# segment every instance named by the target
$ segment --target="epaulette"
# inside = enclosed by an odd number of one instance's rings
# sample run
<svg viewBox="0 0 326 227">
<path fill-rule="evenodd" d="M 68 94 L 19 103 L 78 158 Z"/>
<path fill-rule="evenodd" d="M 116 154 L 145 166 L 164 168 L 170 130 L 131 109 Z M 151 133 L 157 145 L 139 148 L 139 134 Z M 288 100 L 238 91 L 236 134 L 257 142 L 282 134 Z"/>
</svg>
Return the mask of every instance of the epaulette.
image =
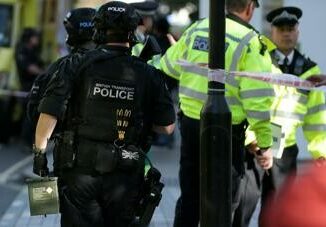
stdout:
<svg viewBox="0 0 326 227">
<path fill-rule="evenodd" d="M 260 52 L 260 54 L 264 56 L 266 51 L 268 48 L 267 49 L 267 45 L 264 41 L 262 35 L 258 33 L 258 39 L 261 45 Z"/>
<path fill-rule="evenodd" d="M 314 67 L 318 64 L 313 61 L 308 57 L 300 53 L 299 51 L 295 50 L 297 52 L 298 56 L 298 58 L 301 58 L 303 62 L 303 72 L 305 72 Z"/>
</svg>

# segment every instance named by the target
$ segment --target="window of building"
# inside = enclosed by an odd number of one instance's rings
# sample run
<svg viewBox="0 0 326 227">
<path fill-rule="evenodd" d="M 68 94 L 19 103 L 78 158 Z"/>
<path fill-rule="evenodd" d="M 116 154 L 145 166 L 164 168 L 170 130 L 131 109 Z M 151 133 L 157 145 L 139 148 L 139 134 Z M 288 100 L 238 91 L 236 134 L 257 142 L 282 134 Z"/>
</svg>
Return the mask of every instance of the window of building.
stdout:
<svg viewBox="0 0 326 227">
<path fill-rule="evenodd" d="M 9 47 L 11 43 L 12 29 L 13 23 L 13 7 L 10 5 L 0 4 L 0 20 L 1 24 L 0 29 L 0 47 Z"/>
</svg>

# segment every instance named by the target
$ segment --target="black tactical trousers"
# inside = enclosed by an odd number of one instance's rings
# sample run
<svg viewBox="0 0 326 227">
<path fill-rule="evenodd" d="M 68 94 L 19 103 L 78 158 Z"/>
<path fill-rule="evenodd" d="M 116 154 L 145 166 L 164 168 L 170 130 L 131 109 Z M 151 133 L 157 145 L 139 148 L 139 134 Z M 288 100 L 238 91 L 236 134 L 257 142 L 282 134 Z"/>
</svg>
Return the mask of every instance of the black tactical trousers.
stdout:
<svg viewBox="0 0 326 227">
<path fill-rule="evenodd" d="M 177 201 L 175 212 L 174 227 L 197 227 L 199 222 L 199 152 L 200 148 L 199 141 L 199 121 L 187 117 L 183 115 L 180 118 L 181 146 L 180 166 L 179 173 L 179 179 L 181 194 Z M 236 161 L 233 160 L 232 184 L 233 188 L 232 195 L 233 196 L 232 207 L 236 207 L 239 202 L 239 194 L 241 175 L 242 174 L 238 171 L 242 169 L 240 165 L 235 168 L 235 163 L 241 163 L 241 157 Z M 234 144 L 240 144 L 238 140 L 234 140 Z M 239 147 L 238 145 L 234 145 L 234 147 Z"/>
<path fill-rule="evenodd" d="M 61 223 L 61 227 L 129 227 L 135 218 L 135 210 L 138 204 L 140 191 L 144 177 L 144 166 L 136 171 L 130 172 L 116 171 L 107 174 L 94 176 L 91 175 L 81 174 L 75 171 L 65 172 L 60 180 L 59 186 L 61 194 L 61 214 L 62 212 Z"/>
<path fill-rule="evenodd" d="M 246 159 L 246 163 L 245 176 L 243 180 L 243 189 L 244 189 L 241 193 L 241 197 L 240 204 L 235 213 L 234 222 L 233 227 L 245 227 L 249 226 L 250 220 L 254 212 L 259 199 L 261 196 L 261 209 L 263 209 L 267 199 L 275 193 L 281 186 L 285 181 L 289 174 L 295 174 L 297 169 L 297 162 L 298 148 L 295 144 L 293 146 L 285 148 L 281 159 L 274 159 L 273 167 L 269 171 L 268 175 L 260 168 L 254 159 L 254 156 L 247 153 Z"/>
</svg>

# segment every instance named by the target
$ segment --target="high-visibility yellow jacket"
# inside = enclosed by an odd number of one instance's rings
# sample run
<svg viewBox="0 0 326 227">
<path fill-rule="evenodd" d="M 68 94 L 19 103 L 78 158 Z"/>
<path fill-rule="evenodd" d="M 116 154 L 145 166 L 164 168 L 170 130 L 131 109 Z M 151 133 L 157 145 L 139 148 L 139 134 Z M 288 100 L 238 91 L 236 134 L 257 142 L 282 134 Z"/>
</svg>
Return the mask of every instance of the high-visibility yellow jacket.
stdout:
<svg viewBox="0 0 326 227">
<path fill-rule="evenodd" d="M 137 57 L 139 56 L 141 52 L 144 47 L 144 44 L 142 43 L 137 43 L 137 44 L 133 46 L 132 50 L 132 54 L 133 56 L 137 56 Z"/>
<path fill-rule="evenodd" d="M 161 68 L 165 73 L 179 81 L 179 91 L 180 107 L 184 114 L 189 117 L 195 119 L 200 119 L 200 112 L 207 96 L 208 84 L 208 78 L 206 74 L 197 69 L 187 70 L 176 63 L 180 59 L 184 59 L 190 62 L 197 63 L 208 63 L 208 47 L 209 23 L 208 19 L 203 19 L 198 21 L 187 29 L 177 43 L 169 48 L 166 53 L 161 59 L 160 64 Z M 272 137 L 270 125 L 270 110 L 274 97 L 274 91 L 270 84 L 241 77 L 234 78 L 230 76 L 227 80 L 226 85 L 226 98 L 232 114 L 232 125 L 238 125 L 247 119 L 257 138 L 258 146 L 262 148 L 271 146 L 272 142 Z M 269 54 L 256 31 L 251 26 L 232 14 L 226 20 L 226 36 L 225 69 L 230 70 L 257 72 L 271 72 L 272 62 Z"/>
<path fill-rule="evenodd" d="M 282 86 L 275 86 L 276 99 L 272 106 L 272 122 L 282 126 L 282 130 L 285 141 L 285 148 L 296 144 L 296 132 L 298 128 L 302 126 L 305 137 L 308 142 L 308 149 L 314 158 L 326 157 L 326 106 L 325 93 L 318 91 L 308 91 Z M 307 79 L 312 75 L 321 73 L 320 69 L 315 63 L 301 55 L 297 50 L 295 50 L 294 59 L 294 68 L 293 73 L 303 79 Z M 274 60 L 275 59 L 274 50 L 271 54 Z"/>
</svg>

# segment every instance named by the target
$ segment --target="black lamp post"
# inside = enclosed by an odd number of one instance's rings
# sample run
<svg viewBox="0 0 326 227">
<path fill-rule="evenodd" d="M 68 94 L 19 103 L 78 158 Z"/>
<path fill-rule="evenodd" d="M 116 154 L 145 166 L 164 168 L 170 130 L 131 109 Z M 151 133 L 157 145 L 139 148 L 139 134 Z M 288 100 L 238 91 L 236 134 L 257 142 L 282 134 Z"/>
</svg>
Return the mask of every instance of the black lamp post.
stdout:
<svg viewBox="0 0 326 227">
<path fill-rule="evenodd" d="M 208 90 L 208 97 L 204 106 L 201 112 L 200 135 L 200 220 L 201 226 L 210 227 L 212 226 L 231 227 L 231 164 L 232 157 L 231 152 L 231 128 L 232 124 L 231 117 L 231 113 L 224 97 L 225 89 L 224 84 L 219 83 L 211 80 L 209 75 Z M 209 35 L 210 39 L 209 48 L 209 69 L 224 69 L 225 65 L 225 0 L 210 0 L 210 28 Z"/>
</svg>

